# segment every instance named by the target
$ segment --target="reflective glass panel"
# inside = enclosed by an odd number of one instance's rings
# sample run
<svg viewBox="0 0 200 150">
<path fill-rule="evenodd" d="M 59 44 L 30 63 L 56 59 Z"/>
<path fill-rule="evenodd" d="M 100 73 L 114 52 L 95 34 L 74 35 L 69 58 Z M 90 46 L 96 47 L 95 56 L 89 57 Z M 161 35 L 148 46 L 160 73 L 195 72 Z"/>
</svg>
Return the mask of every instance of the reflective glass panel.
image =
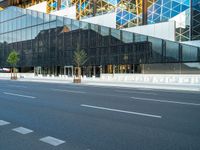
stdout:
<svg viewBox="0 0 200 150">
<path fill-rule="evenodd" d="M 133 42 L 133 33 L 128 32 L 124 31 L 122 31 L 122 41 L 125 43 L 129 43 Z"/>
<path fill-rule="evenodd" d="M 198 61 L 198 48 L 187 45 L 182 45 L 182 60 L 185 61 Z"/>
<path fill-rule="evenodd" d="M 80 25 L 79 27 L 79 21 L 73 20 L 72 21 L 72 30 L 76 30 L 79 29 Z"/>
<path fill-rule="evenodd" d="M 168 41 L 166 41 L 166 61 L 173 62 L 177 62 L 179 59 L 179 44 L 174 42 Z"/>
</svg>

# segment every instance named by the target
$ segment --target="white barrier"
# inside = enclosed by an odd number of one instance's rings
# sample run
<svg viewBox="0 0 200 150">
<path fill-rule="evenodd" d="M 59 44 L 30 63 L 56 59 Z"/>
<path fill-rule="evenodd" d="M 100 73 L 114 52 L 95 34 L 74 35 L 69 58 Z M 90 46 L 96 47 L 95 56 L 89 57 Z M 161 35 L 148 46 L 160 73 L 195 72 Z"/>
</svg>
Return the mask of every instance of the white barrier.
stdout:
<svg viewBox="0 0 200 150">
<path fill-rule="evenodd" d="M 17 77 L 20 78 L 33 78 L 34 77 L 34 73 L 17 73 Z M 5 78 L 10 78 L 11 77 L 11 73 L 0 73 L 0 77 Z"/>
<path fill-rule="evenodd" d="M 200 75 L 196 75 L 190 74 L 192 75 L 186 74 L 113 74 L 103 74 L 102 73 L 101 78 L 94 78 L 96 77 L 89 78 L 85 76 L 82 78 L 84 82 L 85 81 L 95 81 L 99 82 L 103 81 L 108 82 L 115 82 L 134 83 L 161 84 L 177 84 L 181 85 L 182 84 L 186 85 L 189 84 L 196 85 L 200 85 Z M 34 73 L 17 73 L 18 78 L 26 78 L 41 79 L 45 79 L 64 80 L 69 80 L 73 79 L 73 77 L 69 77 L 65 75 L 55 76 L 51 75 L 43 76 L 41 75 L 35 76 Z M 10 78 L 10 73 L 0 73 L 0 77 L 3 78 Z"/>
<path fill-rule="evenodd" d="M 200 84 L 200 75 L 188 74 L 113 74 L 102 74 L 101 76 L 101 80 L 106 81 L 111 81 L 109 80 L 116 81 L 126 82 L 135 83 L 151 83 L 160 84 L 158 83 L 167 84 Z"/>
</svg>

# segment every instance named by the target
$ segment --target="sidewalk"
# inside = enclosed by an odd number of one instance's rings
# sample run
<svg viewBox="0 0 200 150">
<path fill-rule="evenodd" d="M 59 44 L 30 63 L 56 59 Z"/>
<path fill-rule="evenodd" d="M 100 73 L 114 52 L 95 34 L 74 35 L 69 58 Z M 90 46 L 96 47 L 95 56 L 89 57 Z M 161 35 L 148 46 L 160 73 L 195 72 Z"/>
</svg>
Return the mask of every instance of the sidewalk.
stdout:
<svg viewBox="0 0 200 150">
<path fill-rule="evenodd" d="M 117 87 L 134 88 L 151 89 L 174 90 L 189 91 L 193 91 L 200 92 L 200 85 L 194 84 L 183 84 L 173 83 L 175 84 L 167 83 L 145 83 L 122 81 L 114 81 L 110 80 L 106 81 L 99 78 L 85 78 L 87 79 L 82 79 L 82 83 L 79 85 L 83 85 L 87 86 L 88 85 L 92 86 Z M 50 77 L 43 77 L 41 78 L 35 77 L 33 78 L 20 78 L 16 81 L 25 82 L 34 82 L 47 83 L 51 83 L 68 84 L 74 84 L 73 82 L 73 78 L 68 78 Z M 11 80 L 7 77 L 0 77 L 0 80 Z"/>
</svg>

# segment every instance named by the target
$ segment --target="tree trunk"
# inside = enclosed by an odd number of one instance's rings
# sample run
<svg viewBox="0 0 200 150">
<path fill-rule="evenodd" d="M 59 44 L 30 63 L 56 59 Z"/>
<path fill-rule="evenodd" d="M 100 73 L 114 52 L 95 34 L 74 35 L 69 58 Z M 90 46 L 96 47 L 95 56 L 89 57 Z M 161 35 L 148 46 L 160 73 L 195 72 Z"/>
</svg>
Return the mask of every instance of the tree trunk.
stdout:
<svg viewBox="0 0 200 150">
<path fill-rule="evenodd" d="M 81 78 L 81 69 L 82 68 L 78 67 L 78 77 Z"/>
<path fill-rule="evenodd" d="M 16 70 L 14 66 L 13 70 L 14 68 L 13 74 L 14 72 L 14 81 L 16 78 Z"/>
<path fill-rule="evenodd" d="M 76 69 L 75 73 L 77 71 L 76 77 L 75 77 L 73 81 L 75 82 L 73 83 L 81 83 L 81 79 L 80 74 L 81 76 L 81 70 L 79 66 L 77 67 L 75 67 L 75 71 Z"/>
<path fill-rule="evenodd" d="M 12 78 L 12 74 L 13 68 L 11 68 L 10 72 L 11 70 L 11 80 Z"/>
<path fill-rule="evenodd" d="M 16 80 L 17 78 L 16 70 L 15 67 L 12 67 L 11 72 L 11 79 Z"/>
</svg>

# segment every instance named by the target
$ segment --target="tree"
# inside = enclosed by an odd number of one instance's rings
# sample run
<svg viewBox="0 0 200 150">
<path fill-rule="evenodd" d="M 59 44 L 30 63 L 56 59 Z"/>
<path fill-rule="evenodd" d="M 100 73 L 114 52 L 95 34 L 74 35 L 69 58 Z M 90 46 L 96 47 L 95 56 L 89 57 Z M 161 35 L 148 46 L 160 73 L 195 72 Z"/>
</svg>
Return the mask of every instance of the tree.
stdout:
<svg viewBox="0 0 200 150">
<path fill-rule="evenodd" d="M 78 45 L 76 50 L 74 51 L 73 60 L 78 72 L 78 75 L 77 73 L 78 78 L 80 78 L 81 72 L 81 66 L 85 64 L 87 60 L 87 53 L 83 50 L 81 50 L 79 45 Z"/>
<path fill-rule="evenodd" d="M 17 78 L 16 73 L 16 69 L 15 68 L 20 59 L 19 56 L 19 54 L 14 50 L 10 52 L 8 58 L 7 57 L 7 61 L 11 66 L 11 79 L 16 79 Z M 15 76 L 12 76 L 12 72 L 13 74 Z"/>
</svg>

